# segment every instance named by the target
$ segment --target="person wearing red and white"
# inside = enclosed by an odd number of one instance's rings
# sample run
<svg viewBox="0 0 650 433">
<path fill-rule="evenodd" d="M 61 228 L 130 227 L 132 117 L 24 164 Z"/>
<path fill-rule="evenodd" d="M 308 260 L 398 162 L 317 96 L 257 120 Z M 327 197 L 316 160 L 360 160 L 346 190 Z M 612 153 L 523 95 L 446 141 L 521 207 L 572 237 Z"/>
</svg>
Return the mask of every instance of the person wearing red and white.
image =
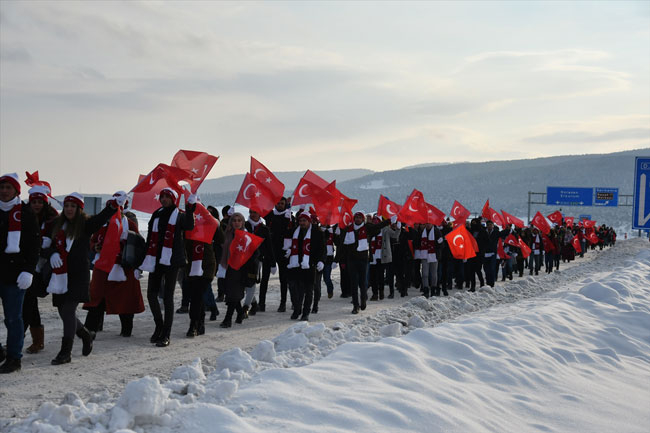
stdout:
<svg viewBox="0 0 650 433">
<path fill-rule="evenodd" d="M 38 298 L 46 296 L 47 281 L 44 280 L 44 276 L 49 275 L 47 261 L 45 255 L 52 242 L 51 236 L 53 221 L 58 216 L 58 212 L 50 205 L 49 201 L 50 189 L 44 185 L 36 185 L 29 189 L 29 204 L 36 217 L 40 229 L 41 249 L 41 253 L 36 268 L 32 285 L 26 290 L 23 308 L 23 319 L 25 333 L 29 328 L 32 338 L 32 344 L 24 350 L 28 353 L 33 354 L 44 349 L 44 327 L 42 323 L 38 306 Z"/>
<path fill-rule="evenodd" d="M 189 196 L 185 211 L 178 209 L 179 194 L 171 188 L 163 188 L 159 194 L 160 208 L 153 213 L 148 224 L 147 247 L 147 254 L 139 269 L 149 272 L 147 292 L 147 298 L 155 323 L 155 329 L 149 341 L 159 347 L 169 346 L 174 313 L 174 294 L 179 268 L 186 265 L 186 254 L 184 246 L 184 233 L 194 228 L 194 213 L 197 197 L 193 194 Z M 159 294 L 162 298 L 164 305 L 164 318 L 158 300 Z"/>
<path fill-rule="evenodd" d="M 3 304 L 4 322 L 7 329 L 6 354 L 0 343 L 0 362 L 5 361 L 0 367 L 0 373 L 10 373 L 21 369 L 21 362 L 24 339 L 24 331 L 22 313 L 24 296 L 26 291 L 32 284 L 39 253 L 39 232 L 36 218 L 29 205 L 22 203 L 20 199 L 20 181 L 15 173 L 0 176 L 0 298 Z"/>
<path fill-rule="evenodd" d="M 76 312 L 79 303 L 89 301 L 90 265 L 89 261 L 90 249 L 90 237 L 102 227 L 124 202 L 113 204 L 107 203 L 106 207 L 99 214 L 89 217 L 83 212 L 84 204 L 83 196 L 75 192 L 65 197 L 62 212 L 53 222 L 52 238 L 53 242 L 50 252 L 49 259 L 52 269 L 52 275 L 46 291 L 53 294 L 53 302 L 63 323 L 63 335 L 61 349 L 57 355 L 52 361 L 53 366 L 71 362 L 71 355 L 75 333 L 83 342 L 82 355 L 87 356 L 91 353 L 93 347 L 94 333 L 85 328 L 77 317 Z"/>
</svg>

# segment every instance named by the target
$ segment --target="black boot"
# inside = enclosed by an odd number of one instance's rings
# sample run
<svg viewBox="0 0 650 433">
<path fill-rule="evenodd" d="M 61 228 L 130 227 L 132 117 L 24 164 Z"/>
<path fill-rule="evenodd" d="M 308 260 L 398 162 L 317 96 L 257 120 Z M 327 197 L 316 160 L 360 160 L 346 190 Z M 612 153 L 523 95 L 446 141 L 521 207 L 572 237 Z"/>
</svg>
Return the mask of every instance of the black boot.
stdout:
<svg viewBox="0 0 650 433">
<path fill-rule="evenodd" d="M 211 313 L 209 319 L 211 321 L 216 321 L 217 316 L 219 315 L 219 311 L 217 306 L 215 306 L 210 309 Z"/>
<path fill-rule="evenodd" d="M 156 343 L 156 347 L 165 347 L 169 346 L 170 342 L 170 337 L 171 329 L 166 329 L 164 327 L 160 338 Z"/>
<path fill-rule="evenodd" d="M 228 303 L 230 304 L 227 304 L 227 309 L 226 314 L 224 319 L 220 325 L 220 327 L 225 328 L 230 328 L 232 325 L 232 316 L 234 312 L 235 308 L 235 307 L 232 303 Z"/>
<path fill-rule="evenodd" d="M 7 374 L 21 369 L 21 361 L 20 359 L 16 359 L 9 357 L 7 357 L 5 361 L 0 367 L 0 374 Z"/>
<path fill-rule="evenodd" d="M 261 312 L 265 312 L 265 304 L 258 304 L 258 311 Z"/>
<path fill-rule="evenodd" d="M 83 346 L 82 347 L 82 356 L 88 356 L 92 352 L 93 346 L 93 342 L 95 338 L 95 332 L 90 331 L 84 327 L 79 328 L 78 326 L 76 333 L 77 337 L 83 340 L 82 341 Z"/>
<path fill-rule="evenodd" d="M 236 324 L 241 324 L 246 317 L 247 319 L 247 309 L 242 308 L 238 303 L 235 307 L 237 312 L 237 315 L 235 321 Z"/>
<path fill-rule="evenodd" d="M 156 323 L 154 332 L 151 337 L 150 339 L 150 343 L 155 343 L 160 339 L 162 335 L 163 327 L 162 323 L 158 324 L 159 323 Z"/>
<path fill-rule="evenodd" d="M 190 322 L 189 328 L 186 334 L 187 337 L 189 338 L 193 338 L 197 336 L 198 334 L 196 321 L 192 320 Z"/>
<path fill-rule="evenodd" d="M 292 319 L 290 320 L 295 320 L 299 318 L 301 313 L 301 311 L 299 310 L 294 310 L 290 318 Z"/>
<path fill-rule="evenodd" d="M 253 301 L 249 310 L 248 313 L 249 316 L 256 315 L 257 312 L 259 307 L 258 308 L 258 303 L 255 301 Z"/>
<path fill-rule="evenodd" d="M 73 346 L 74 340 L 73 338 L 69 338 L 63 337 L 62 340 L 61 348 L 59 352 L 56 356 L 51 362 L 52 365 L 59 365 L 71 362 L 71 351 Z"/>
<path fill-rule="evenodd" d="M 285 312 L 286 310 L 286 305 L 285 303 L 281 303 L 277 310 L 277 312 Z"/>
<path fill-rule="evenodd" d="M 238 310 L 238 315 L 237 317 L 238 319 L 241 313 L 242 320 L 245 319 L 247 319 L 249 316 L 249 306 L 245 305 L 242 307 L 242 311 L 240 314 Z M 240 323 L 242 322 L 237 322 L 237 320 L 236 318 L 236 323 Z"/>
<path fill-rule="evenodd" d="M 448 291 L 444 288 L 443 287 L 442 291 L 444 295 L 445 296 L 449 296 L 449 295 Z M 440 296 L 440 292 L 438 292 L 438 296 Z"/>
<path fill-rule="evenodd" d="M 425 298 L 429 298 L 430 294 L 430 291 L 428 287 L 424 287 L 423 290 L 423 295 Z"/>
<path fill-rule="evenodd" d="M 204 317 L 200 319 L 199 320 L 197 323 L 197 334 L 198 336 L 203 335 L 205 334 L 205 330 Z"/>
<path fill-rule="evenodd" d="M 121 329 L 121 331 L 119 335 L 125 337 L 129 337 L 132 335 L 133 321 L 133 315 L 129 314 L 130 315 L 120 315 Z"/>
<path fill-rule="evenodd" d="M 0 343 L 0 362 L 4 361 L 6 357 L 6 352 L 2 345 Z"/>
</svg>

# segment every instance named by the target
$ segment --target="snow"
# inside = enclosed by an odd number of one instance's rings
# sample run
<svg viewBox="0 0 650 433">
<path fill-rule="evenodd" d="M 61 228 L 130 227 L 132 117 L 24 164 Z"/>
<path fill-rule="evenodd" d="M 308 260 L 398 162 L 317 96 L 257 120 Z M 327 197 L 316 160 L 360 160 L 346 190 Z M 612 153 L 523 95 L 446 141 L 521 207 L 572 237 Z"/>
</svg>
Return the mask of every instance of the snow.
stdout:
<svg viewBox="0 0 650 433">
<path fill-rule="evenodd" d="M 169 380 L 161 382 L 157 377 L 142 377 L 128 383 L 119 396 L 101 395 L 85 402 L 75 394 L 69 394 L 58 404 L 44 402 L 38 411 L 3 428 L 11 432 L 111 431 L 158 432 L 212 431 L 227 432 L 367 432 L 388 431 L 411 432 L 463 431 L 482 432 L 505 431 L 597 431 L 645 432 L 650 421 L 650 250 L 641 239 L 617 243 L 616 248 L 592 252 L 574 265 L 561 267 L 562 272 L 536 277 L 518 278 L 475 293 L 453 291 L 452 296 L 426 299 L 418 296 L 405 302 L 349 321 L 327 323 L 297 322 L 274 337 L 261 340 L 249 351 L 237 347 L 209 359 L 195 359 L 174 369 Z"/>
</svg>

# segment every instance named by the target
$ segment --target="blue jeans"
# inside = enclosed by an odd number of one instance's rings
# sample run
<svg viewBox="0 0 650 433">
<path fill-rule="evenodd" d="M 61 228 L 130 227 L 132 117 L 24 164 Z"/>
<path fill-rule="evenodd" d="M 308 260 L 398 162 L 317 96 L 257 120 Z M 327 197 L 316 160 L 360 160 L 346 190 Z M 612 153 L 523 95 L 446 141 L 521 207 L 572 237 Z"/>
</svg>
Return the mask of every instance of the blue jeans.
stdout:
<svg viewBox="0 0 650 433">
<path fill-rule="evenodd" d="M 334 288 L 333 283 L 331 279 L 332 266 L 332 262 L 328 262 L 330 263 L 325 263 L 323 271 L 323 279 L 327 288 L 328 295 L 333 293 Z"/>
<path fill-rule="evenodd" d="M 495 283 L 496 265 L 496 254 L 494 254 L 490 257 L 483 257 L 483 268 L 484 268 L 486 284 L 493 287 Z"/>
<path fill-rule="evenodd" d="M 0 284 L 0 299 L 2 299 L 4 314 L 4 322 L 7 329 L 7 356 L 13 359 L 21 359 L 24 340 L 24 332 L 22 313 L 24 296 L 26 291 L 18 288 L 17 284 Z"/>
</svg>

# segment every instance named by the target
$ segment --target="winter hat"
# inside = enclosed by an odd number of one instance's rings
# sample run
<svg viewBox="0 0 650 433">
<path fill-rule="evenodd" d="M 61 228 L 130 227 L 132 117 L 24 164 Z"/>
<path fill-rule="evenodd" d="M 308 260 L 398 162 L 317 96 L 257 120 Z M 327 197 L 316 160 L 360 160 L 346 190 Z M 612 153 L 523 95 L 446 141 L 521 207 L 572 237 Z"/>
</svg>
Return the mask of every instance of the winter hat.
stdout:
<svg viewBox="0 0 650 433">
<path fill-rule="evenodd" d="M 73 192 L 65 197 L 64 202 L 64 204 L 69 201 L 75 203 L 79 208 L 83 209 L 84 207 L 84 197 L 80 194 L 76 192 Z"/>
<path fill-rule="evenodd" d="M 316 215 L 312 216 L 309 211 L 304 210 L 304 211 L 301 212 L 298 217 L 298 221 L 303 218 L 304 218 L 311 222 L 315 216 Z"/>
<path fill-rule="evenodd" d="M 15 173 L 10 173 L 0 176 L 0 183 L 8 182 L 9 183 L 13 186 L 17 193 L 16 195 L 20 195 L 21 191 L 21 188 L 19 179 L 17 174 Z"/>
<path fill-rule="evenodd" d="M 160 191 L 159 196 L 161 196 L 164 194 L 165 194 L 172 198 L 174 201 L 175 203 L 178 199 L 178 193 L 171 188 L 167 187 L 165 187 Z"/>
<path fill-rule="evenodd" d="M 127 196 L 127 194 L 125 191 L 121 190 L 116 192 L 111 196 L 115 198 Z M 128 196 L 126 200 L 124 203 L 123 208 L 126 209 L 128 208 L 129 201 L 128 200 Z"/>
<path fill-rule="evenodd" d="M 359 211 L 354 214 L 353 218 L 357 218 L 355 217 L 360 216 L 363 220 L 364 221 L 366 220 L 366 216 L 365 212 L 361 211 Z"/>
<path fill-rule="evenodd" d="M 45 203 L 49 203 L 48 195 L 50 194 L 50 190 L 47 186 L 41 185 L 36 185 L 29 189 L 29 200 L 38 199 L 42 199 Z"/>
</svg>

